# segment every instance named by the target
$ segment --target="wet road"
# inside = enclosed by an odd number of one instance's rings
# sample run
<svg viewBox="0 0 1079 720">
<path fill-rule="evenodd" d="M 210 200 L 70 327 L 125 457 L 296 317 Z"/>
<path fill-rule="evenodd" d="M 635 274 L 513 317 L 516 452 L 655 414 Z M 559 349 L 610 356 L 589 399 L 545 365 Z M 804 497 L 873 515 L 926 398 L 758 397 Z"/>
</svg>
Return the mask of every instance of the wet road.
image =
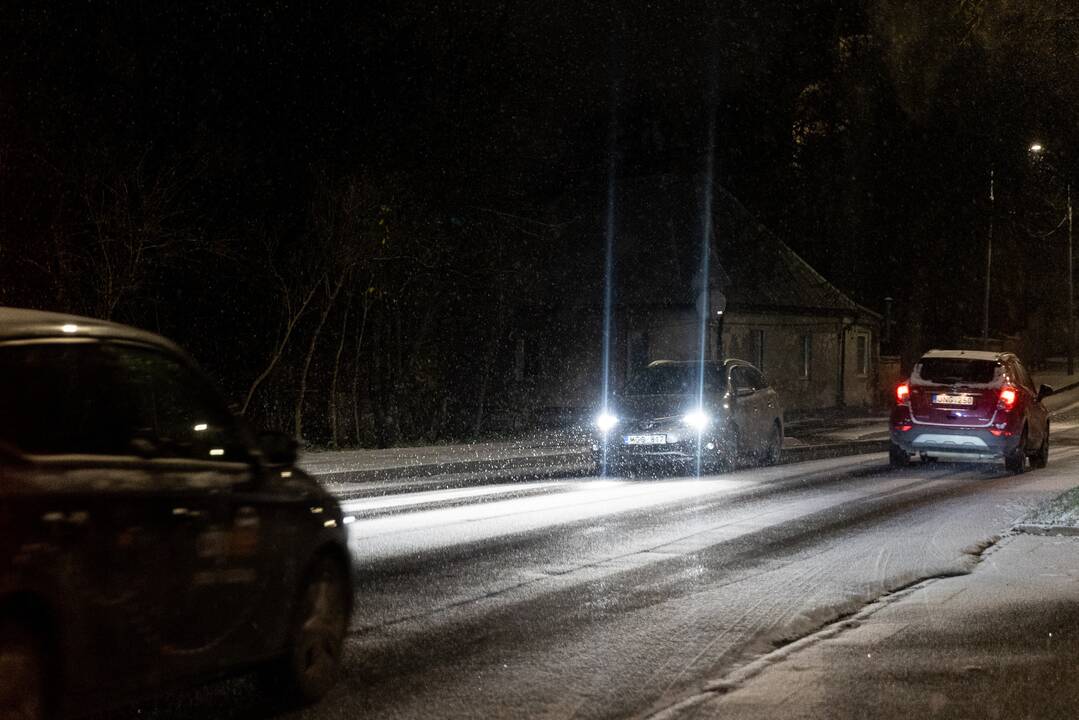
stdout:
<svg viewBox="0 0 1079 720">
<path fill-rule="evenodd" d="M 806 634 L 888 592 L 923 578 L 965 572 L 981 550 L 1039 503 L 1076 484 L 1079 477 L 1079 426 L 1058 420 L 1049 468 L 1013 477 L 998 466 L 936 463 L 891 470 L 883 454 L 812 462 L 705 477 L 651 480 L 571 479 L 405 495 L 348 503 L 357 520 L 350 528 L 357 569 L 356 614 L 347 647 L 346 676 L 320 706 L 293 715 L 259 708 L 256 693 L 243 681 L 223 684 L 159 705 L 150 715 L 238 717 L 252 714 L 312 718 L 636 717 L 660 710 L 765 651 Z"/>
</svg>

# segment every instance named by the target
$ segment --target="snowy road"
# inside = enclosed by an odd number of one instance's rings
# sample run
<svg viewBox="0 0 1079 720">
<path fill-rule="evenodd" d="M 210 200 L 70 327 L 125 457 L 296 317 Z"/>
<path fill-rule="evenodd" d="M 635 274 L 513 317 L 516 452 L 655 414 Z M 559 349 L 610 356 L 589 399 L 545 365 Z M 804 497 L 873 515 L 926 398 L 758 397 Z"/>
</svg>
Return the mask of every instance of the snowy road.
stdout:
<svg viewBox="0 0 1079 720">
<path fill-rule="evenodd" d="M 982 548 L 1038 504 L 1079 483 L 1079 427 L 1058 421 L 1050 468 L 1013 477 L 995 465 L 926 464 L 892 471 L 883 454 L 808 462 L 768 469 L 752 469 L 699 479 L 623 480 L 572 479 L 402 495 L 349 502 L 347 508 L 358 520 L 350 526 L 357 570 L 356 613 L 347 649 L 346 678 L 320 706 L 296 715 L 313 718 L 637 717 L 661 710 L 749 660 L 917 579 L 967 571 Z M 158 708 L 158 714 L 239 717 L 251 711 L 251 692 L 234 683 L 198 693 L 200 698 Z"/>
</svg>

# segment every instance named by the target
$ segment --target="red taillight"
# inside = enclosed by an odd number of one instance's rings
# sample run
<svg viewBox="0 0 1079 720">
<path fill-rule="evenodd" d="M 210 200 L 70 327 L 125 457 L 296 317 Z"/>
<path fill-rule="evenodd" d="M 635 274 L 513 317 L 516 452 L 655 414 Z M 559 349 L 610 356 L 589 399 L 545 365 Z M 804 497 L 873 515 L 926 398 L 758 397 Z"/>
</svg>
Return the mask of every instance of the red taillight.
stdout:
<svg viewBox="0 0 1079 720">
<path fill-rule="evenodd" d="M 909 383 L 905 382 L 898 384 L 895 391 L 897 403 L 902 405 L 908 403 L 910 392 Z"/>
<path fill-rule="evenodd" d="M 1014 408 L 1018 395 L 1017 389 L 1011 386 L 1006 386 L 1001 389 L 999 399 L 1000 405 L 1005 411 L 1009 411 Z"/>
</svg>

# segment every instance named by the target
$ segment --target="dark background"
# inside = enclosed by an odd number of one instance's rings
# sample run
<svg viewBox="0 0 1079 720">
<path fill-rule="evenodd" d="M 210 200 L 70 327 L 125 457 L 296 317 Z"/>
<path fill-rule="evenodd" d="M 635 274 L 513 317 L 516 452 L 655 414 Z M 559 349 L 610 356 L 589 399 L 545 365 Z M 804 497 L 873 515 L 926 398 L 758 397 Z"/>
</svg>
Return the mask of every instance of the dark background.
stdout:
<svg viewBox="0 0 1079 720">
<path fill-rule="evenodd" d="M 1075 167 L 1079 15 L 1068 1 L 960 0 L 824 0 L 709 2 L 678 3 L 372 2 L 316 6 L 311 3 L 153 3 L 135 10 L 113 3 L 0 3 L 0 303 L 78 312 L 143 326 L 176 338 L 219 378 L 238 405 L 262 424 L 293 428 L 315 444 L 375 444 L 473 437 L 530 421 L 506 418 L 507 387 L 520 384 L 516 341 L 573 285 L 565 269 L 582 252 L 602 252 L 603 237 L 574 231 L 579 219 L 602 211 L 612 159 L 619 178 L 700 172 L 706 163 L 708 121 L 715 121 L 715 179 L 832 282 L 873 310 L 893 296 L 898 320 L 893 350 L 906 356 L 980 332 L 985 240 L 993 220 L 992 335 L 1018 335 L 1033 364 L 1063 351 L 1066 295 L 1064 197 Z M 528 353 L 547 353 L 557 363 L 558 347 L 532 344 Z M 1033 140 L 1048 148 L 1041 158 L 1027 152 Z"/>
</svg>

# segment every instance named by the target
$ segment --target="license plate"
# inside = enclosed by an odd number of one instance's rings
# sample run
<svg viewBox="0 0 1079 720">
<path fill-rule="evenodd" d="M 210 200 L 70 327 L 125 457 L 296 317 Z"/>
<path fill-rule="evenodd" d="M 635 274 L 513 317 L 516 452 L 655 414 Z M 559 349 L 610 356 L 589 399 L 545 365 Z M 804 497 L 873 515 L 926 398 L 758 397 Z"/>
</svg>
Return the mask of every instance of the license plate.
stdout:
<svg viewBox="0 0 1079 720">
<path fill-rule="evenodd" d="M 942 405 L 951 405 L 972 406 L 974 403 L 974 398 L 972 395 L 952 394 L 934 394 L 932 403 Z"/>
<path fill-rule="evenodd" d="M 666 444 L 666 434 L 650 434 L 648 435 L 629 435 L 625 437 L 625 444 L 630 445 L 645 445 Z"/>
</svg>

